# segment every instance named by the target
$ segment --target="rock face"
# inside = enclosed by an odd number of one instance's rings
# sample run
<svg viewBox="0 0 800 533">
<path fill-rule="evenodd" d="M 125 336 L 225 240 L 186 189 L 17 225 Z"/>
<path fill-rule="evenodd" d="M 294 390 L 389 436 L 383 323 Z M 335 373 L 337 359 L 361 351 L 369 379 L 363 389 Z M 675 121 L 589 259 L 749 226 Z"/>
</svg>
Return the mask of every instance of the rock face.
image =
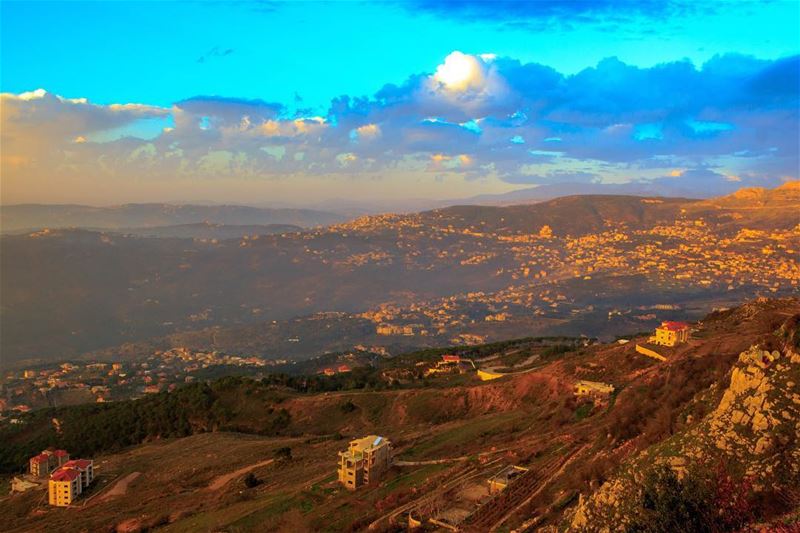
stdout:
<svg viewBox="0 0 800 533">
<path fill-rule="evenodd" d="M 609 531 L 624 530 L 627 517 L 640 505 L 641 491 L 636 481 L 645 469 L 658 464 L 668 464 L 681 478 L 700 461 L 719 460 L 734 466 L 748 478 L 754 491 L 792 489 L 800 485 L 800 393 L 796 385 L 800 382 L 800 357 L 794 342 L 786 341 L 780 350 L 765 350 L 756 345 L 741 354 L 731 374 L 730 383 L 715 410 L 693 429 L 668 439 L 667 446 L 657 445 L 643 452 L 622 470 L 616 478 L 606 483 L 588 498 L 581 498 L 571 521 L 570 531 Z"/>
<path fill-rule="evenodd" d="M 800 430 L 800 397 L 795 386 L 800 360 L 800 355 L 788 350 L 784 357 L 778 350 L 769 351 L 753 347 L 740 355 L 738 365 L 733 369 L 730 385 L 717 408 L 711 416 L 710 425 L 711 436 L 715 439 L 715 446 L 720 450 L 740 456 L 747 454 L 758 456 L 766 456 L 776 444 L 785 445 L 791 436 L 786 432 L 794 434 L 795 440 Z"/>
</svg>

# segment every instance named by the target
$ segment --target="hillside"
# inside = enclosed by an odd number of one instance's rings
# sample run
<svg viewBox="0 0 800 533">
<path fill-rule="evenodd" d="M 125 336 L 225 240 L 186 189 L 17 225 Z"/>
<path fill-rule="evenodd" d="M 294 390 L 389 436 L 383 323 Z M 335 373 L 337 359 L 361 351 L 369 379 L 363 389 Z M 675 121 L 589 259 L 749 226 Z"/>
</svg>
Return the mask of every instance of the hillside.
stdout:
<svg viewBox="0 0 800 533">
<path fill-rule="evenodd" d="M 154 227 L 207 222 L 215 224 L 240 225 L 290 224 L 305 227 L 324 225 L 343 221 L 341 216 L 327 212 L 301 209 L 278 209 L 231 205 L 130 204 L 108 207 L 98 207 L 79 205 L 18 204 L 2 206 L 0 210 L 0 226 L 4 233 L 36 230 L 43 228 L 63 228 L 67 227 L 113 229 L 136 227 Z"/>
<path fill-rule="evenodd" d="M 562 197 L 531 205 L 519 205 L 503 207 L 481 206 L 457 206 L 421 213 L 422 221 L 463 229 L 480 227 L 484 231 L 514 234 L 530 232 L 545 225 L 550 226 L 554 234 L 560 236 L 569 235 L 578 236 L 600 232 L 612 225 L 625 225 L 635 229 L 674 221 L 682 208 L 696 201 L 677 198 L 647 198 L 635 196 L 609 195 L 581 195 Z"/>
<path fill-rule="evenodd" d="M 488 367 L 496 356 L 507 366 L 523 360 L 522 369 L 485 384 L 469 373 L 387 386 L 386 378 L 439 355 L 422 353 L 384 361 L 351 377 L 331 378 L 329 392 L 302 392 L 302 381 L 260 382 L 230 378 L 207 385 L 200 384 L 136 401 L 26 414 L 23 425 L 0 427 L 0 437 L 30 454 L 47 444 L 73 447 L 78 454 L 94 454 L 99 480 L 94 496 L 83 508 L 62 510 L 43 507 L 34 492 L 0 500 L 8 531 L 53 528 L 68 532 L 112 526 L 129 532 L 150 528 L 168 531 L 309 531 L 397 530 L 411 514 L 422 521 L 437 517 L 467 530 L 601 530 L 604 525 L 619 526 L 614 513 L 623 513 L 629 524 L 645 524 L 646 531 L 666 531 L 687 507 L 704 511 L 692 519 L 717 531 L 736 531 L 744 524 L 792 520 L 790 513 L 797 503 L 800 420 L 794 388 L 799 376 L 800 299 L 754 301 L 730 310 L 711 314 L 695 324 L 690 342 L 670 351 L 665 363 L 635 353 L 636 338 L 628 344 L 574 345 L 565 352 L 544 349 L 528 342 L 460 351 Z M 385 435 L 396 445 L 395 465 L 386 480 L 353 493 L 342 490 L 333 477 L 336 453 L 347 445 L 338 435 L 358 436 L 370 433 Z M 517 488 L 493 499 L 486 490 L 486 479 L 514 463 L 530 469 Z M 580 378 L 613 384 L 617 391 L 608 400 L 594 403 L 573 395 L 573 384 Z M 242 480 L 249 471 L 263 483 L 247 489 Z M 708 510 L 719 508 L 732 510 L 720 519 Z M 655 506 L 639 500 L 641 486 Z M 60 432 L 53 430 L 52 417 L 59 419 Z M 289 447 L 291 459 L 277 449 Z M 540 357 L 526 364 L 531 353 Z M 322 387 L 327 377 L 313 382 Z"/>
<path fill-rule="evenodd" d="M 119 228 L 115 231 L 122 234 L 143 237 L 207 239 L 240 239 L 246 236 L 253 236 L 304 231 L 301 226 L 289 224 L 255 224 L 247 225 L 219 224 L 208 222 L 162 226 Z"/>
<path fill-rule="evenodd" d="M 528 206 L 496 207 L 461 206 L 408 215 L 379 215 L 308 231 L 234 238 L 177 239 L 174 227 L 160 238 L 83 230 L 57 229 L 0 237 L 0 280 L 3 365 L 28 360 L 53 361 L 95 350 L 121 351 L 120 344 L 156 340 L 162 346 L 181 338 L 217 350 L 248 351 L 266 357 L 280 357 L 286 351 L 299 358 L 346 348 L 334 331 L 353 331 L 352 345 L 366 343 L 386 346 L 442 346 L 473 338 L 480 342 L 527 335 L 574 334 L 601 336 L 648 327 L 663 319 L 690 319 L 715 308 L 758 295 L 796 295 L 800 274 L 796 251 L 800 249 L 799 200 L 790 195 L 782 200 L 734 207 L 727 198 L 709 202 L 623 196 L 572 196 Z M 317 313 L 341 312 L 335 327 L 318 328 Z M 299 338 L 298 344 L 287 344 L 287 338 Z"/>
</svg>

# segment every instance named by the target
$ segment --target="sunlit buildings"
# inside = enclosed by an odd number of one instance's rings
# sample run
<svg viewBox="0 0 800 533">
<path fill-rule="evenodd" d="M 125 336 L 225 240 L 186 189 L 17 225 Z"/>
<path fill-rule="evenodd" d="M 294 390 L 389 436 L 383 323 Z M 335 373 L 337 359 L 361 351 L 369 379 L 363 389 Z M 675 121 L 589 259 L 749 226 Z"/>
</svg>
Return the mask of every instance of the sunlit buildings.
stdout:
<svg viewBox="0 0 800 533">
<path fill-rule="evenodd" d="M 354 490 L 362 486 L 379 480 L 388 470 L 391 464 L 391 442 L 382 436 L 370 435 L 365 437 L 351 441 L 347 451 L 339 453 L 338 480 L 349 490 Z"/>
<path fill-rule="evenodd" d="M 673 347 L 681 343 L 687 342 L 689 337 L 690 328 L 687 323 L 682 322 L 664 321 L 655 331 L 655 335 L 650 337 L 649 342 L 659 345 Z"/>
<path fill-rule="evenodd" d="M 53 472 L 50 477 L 48 485 L 48 501 L 50 505 L 62 507 L 68 506 L 91 484 L 94 479 L 93 461 L 85 459 L 68 460 Z"/>
</svg>

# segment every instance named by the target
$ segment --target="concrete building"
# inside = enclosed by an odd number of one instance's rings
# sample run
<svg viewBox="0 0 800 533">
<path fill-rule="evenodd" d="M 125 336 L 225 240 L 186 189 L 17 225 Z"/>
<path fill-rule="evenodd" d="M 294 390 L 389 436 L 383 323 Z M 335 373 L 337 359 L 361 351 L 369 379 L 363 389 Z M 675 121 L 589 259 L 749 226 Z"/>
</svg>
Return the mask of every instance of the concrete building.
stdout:
<svg viewBox="0 0 800 533">
<path fill-rule="evenodd" d="M 62 469 L 70 469 L 78 471 L 80 474 L 82 487 L 87 487 L 94 479 L 93 461 L 85 459 L 76 459 L 68 461 L 63 465 Z"/>
<path fill-rule="evenodd" d="M 31 475 L 38 478 L 45 478 L 50 472 L 50 459 L 48 455 L 44 453 L 38 455 L 33 457 L 29 460 L 29 470 Z"/>
<path fill-rule="evenodd" d="M 53 451 L 51 457 L 51 463 L 54 468 L 62 466 L 70 460 L 70 455 L 66 450 L 58 449 Z"/>
<path fill-rule="evenodd" d="M 54 469 L 63 465 L 68 461 L 70 457 L 67 451 L 60 449 L 55 449 L 50 448 L 43 451 L 38 455 L 29 460 L 29 470 L 31 475 L 40 478 L 46 478 Z"/>
<path fill-rule="evenodd" d="M 339 453 L 338 479 L 348 490 L 354 490 L 361 486 L 377 481 L 387 472 L 391 464 L 391 442 L 383 437 L 375 435 L 371 435 L 351 441 L 347 451 Z"/>
<path fill-rule="evenodd" d="M 687 342 L 689 338 L 690 326 L 686 323 L 682 322 L 664 321 L 655 331 L 655 335 L 649 338 L 649 342 L 655 344 L 664 346 L 673 347 L 681 343 Z"/>
<path fill-rule="evenodd" d="M 50 477 L 48 485 L 48 500 L 50 505 L 64 507 L 71 505 L 84 491 L 92 482 L 94 478 L 93 461 L 85 459 L 76 459 L 67 461 L 53 472 Z"/>
<path fill-rule="evenodd" d="M 78 470 L 70 468 L 62 467 L 55 471 L 52 475 L 49 481 L 49 504 L 54 506 L 65 507 L 70 505 L 83 491 L 83 486 L 81 482 L 81 474 Z"/>
</svg>

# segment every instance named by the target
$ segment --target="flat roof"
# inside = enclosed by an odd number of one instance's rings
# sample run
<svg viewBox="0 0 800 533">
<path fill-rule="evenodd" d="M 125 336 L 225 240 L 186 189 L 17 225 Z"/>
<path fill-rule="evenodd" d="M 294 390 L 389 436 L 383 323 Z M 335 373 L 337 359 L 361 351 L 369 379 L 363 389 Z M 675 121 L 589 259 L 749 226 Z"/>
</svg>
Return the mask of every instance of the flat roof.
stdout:
<svg viewBox="0 0 800 533">
<path fill-rule="evenodd" d="M 362 438 L 354 440 L 350 442 L 350 449 L 354 451 L 364 451 L 381 445 L 387 441 L 384 437 L 376 435 L 369 435 Z"/>
</svg>

